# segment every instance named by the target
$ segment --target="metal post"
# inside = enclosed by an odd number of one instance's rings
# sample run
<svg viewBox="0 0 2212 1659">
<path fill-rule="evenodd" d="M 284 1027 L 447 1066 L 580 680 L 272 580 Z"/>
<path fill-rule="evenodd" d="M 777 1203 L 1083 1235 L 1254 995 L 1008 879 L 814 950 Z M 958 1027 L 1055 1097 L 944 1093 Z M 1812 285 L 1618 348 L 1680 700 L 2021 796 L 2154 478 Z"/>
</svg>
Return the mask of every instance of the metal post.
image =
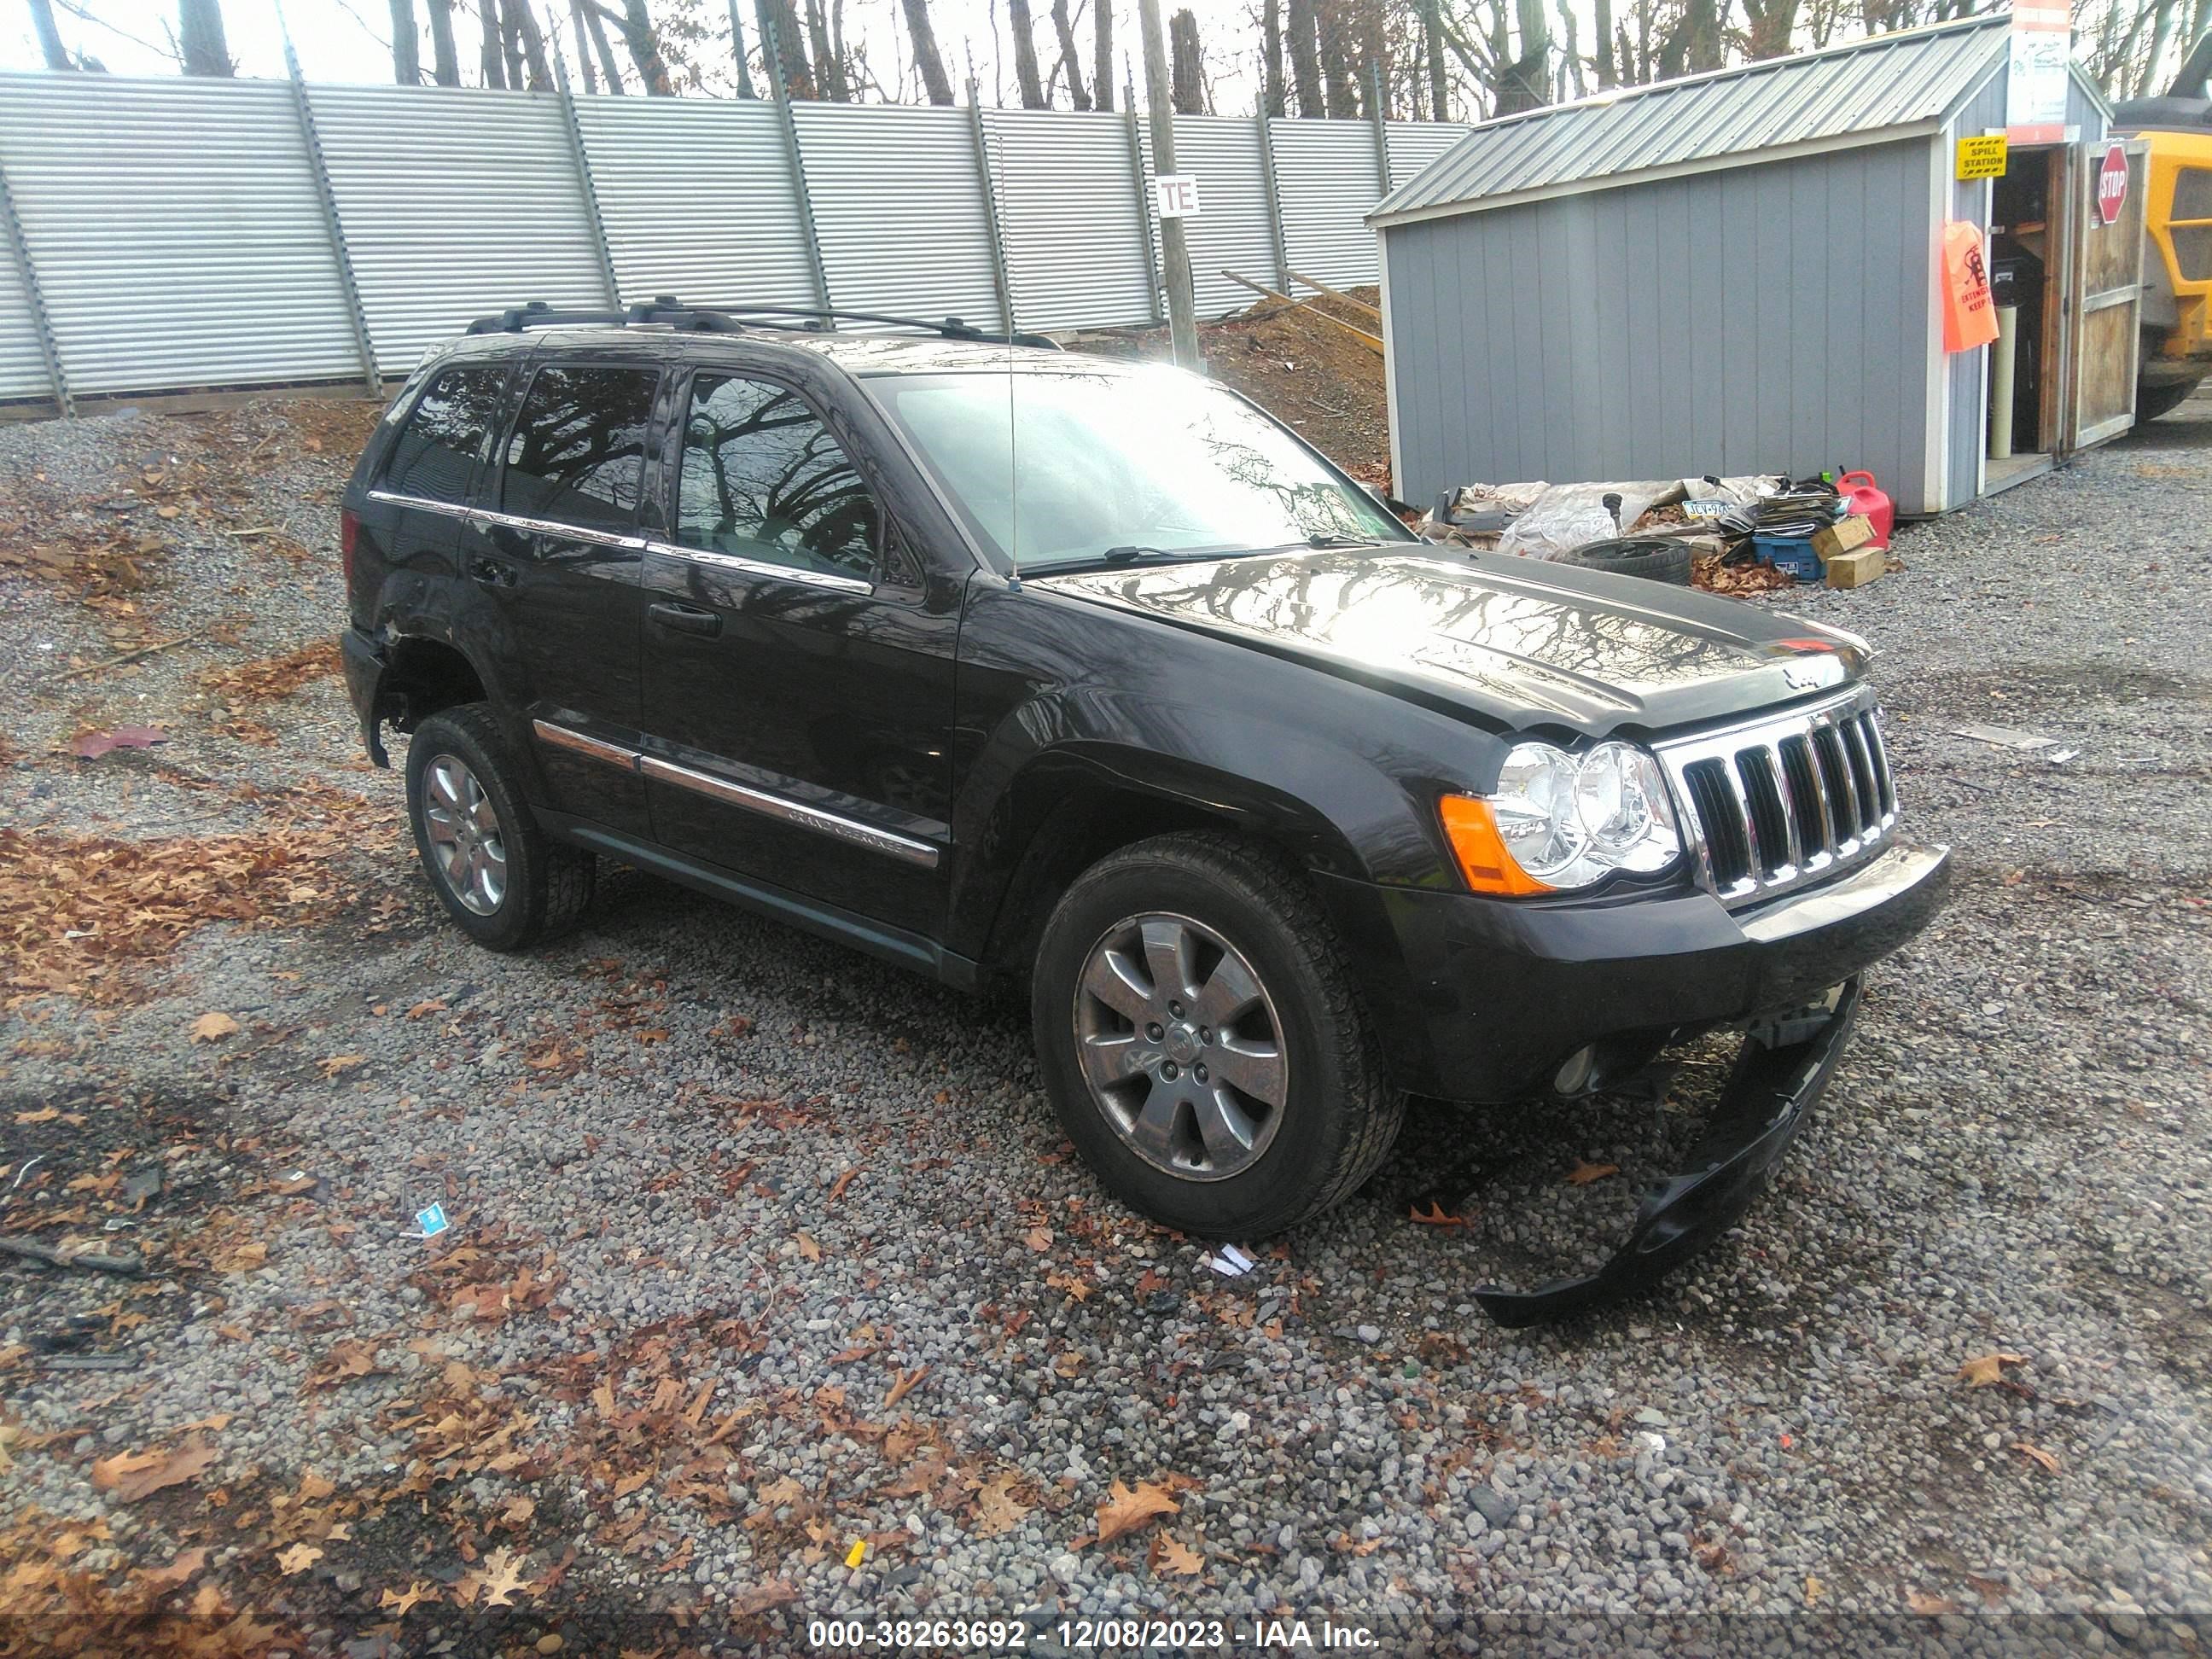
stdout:
<svg viewBox="0 0 2212 1659">
<path fill-rule="evenodd" d="M 738 97 L 747 100 L 757 100 L 757 94 L 750 77 L 740 17 L 738 0 L 729 0 L 728 7 L 732 34 L 732 43 L 736 68 Z"/>
<path fill-rule="evenodd" d="M 76 409 L 63 368 L 57 341 L 26 238 L 6 177 L 4 167 L 0 167 L 0 216 L 21 276 L 33 319 L 40 348 L 58 408 L 64 416 L 74 416 Z"/>
<path fill-rule="evenodd" d="M 1370 65 L 1371 102 L 1370 106 L 1379 187 L 1382 196 L 1388 197 L 1392 188 L 1386 112 L 1378 68 Z"/>
<path fill-rule="evenodd" d="M 325 228 L 362 369 L 365 386 L 372 397 L 382 397 L 382 380 L 356 277 L 343 234 L 342 221 L 301 68 L 287 29 L 283 31 L 283 46 L 290 90 L 304 149 L 325 220 Z"/>
<path fill-rule="evenodd" d="M 1016 330 L 1015 310 L 1001 219 L 988 149 L 988 138 L 976 80 L 971 76 L 967 84 L 969 124 L 990 249 L 994 282 L 1003 329 L 1010 335 Z"/>
<path fill-rule="evenodd" d="M 763 15 L 765 64 L 771 83 L 771 96 L 778 112 L 794 198 L 801 222 L 817 305 L 826 313 L 833 305 L 805 173 L 781 54 L 780 39 L 772 14 Z M 835 330 L 835 319 L 824 318 L 825 325 Z"/>
<path fill-rule="evenodd" d="M 1259 136 L 1264 191 L 1279 290 L 1285 294 L 1291 293 L 1291 277 L 1287 261 L 1286 238 L 1271 134 L 1271 124 L 1263 94 L 1261 107 L 1255 118 Z"/>
<path fill-rule="evenodd" d="M 1180 218 L 1163 217 L 1161 226 L 1164 273 L 1174 359 L 1177 366 L 1202 373 L 1204 365 L 1197 338 L 1191 271 L 1184 230 Z M 1172 103 L 1158 0 L 1139 0 L 1147 78 L 1154 164 L 1157 175 L 1172 174 L 1176 169 Z"/>
<path fill-rule="evenodd" d="M 621 307 L 622 296 L 602 213 L 599 204 L 582 130 L 556 30 L 554 34 L 556 97 L 569 144 L 572 163 L 593 246 L 599 264 L 606 301 L 611 307 Z"/>
<path fill-rule="evenodd" d="M 1146 183 L 1140 122 L 1133 81 L 1125 77 L 1124 113 L 1138 225 L 1142 240 L 1149 310 L 1155 325 L 1167 322 L 1162 295 L 1162 283 L 1152 230 L 1150 196 Z"/>
</svg>

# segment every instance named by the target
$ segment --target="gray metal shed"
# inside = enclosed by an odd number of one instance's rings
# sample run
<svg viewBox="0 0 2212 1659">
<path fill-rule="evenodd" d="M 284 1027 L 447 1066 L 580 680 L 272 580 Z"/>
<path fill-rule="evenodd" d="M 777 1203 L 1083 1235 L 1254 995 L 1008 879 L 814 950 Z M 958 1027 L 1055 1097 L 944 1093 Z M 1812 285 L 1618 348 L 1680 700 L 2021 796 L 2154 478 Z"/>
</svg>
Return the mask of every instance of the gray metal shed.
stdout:
<svg viewBox="0 0 2212 1659">
<path fill-rule="evenodd" d="M 2110 106 L 2074 69 L 2062 142 L 2012 149 L 2003 179 L 1955 180 L 1955 141 L 2004 130 L 2010 36 L 2002 15 L 1954 22 L 1597 97 L 1485 123 L 1383 200 L 1369 217 L 1380 243 L 1394 477 L 1399 494 L 1417 502 L 1468 482 L 1565 481 L 1853 468 L 1874 471 L 1905 514 L 1942 513 L 2132 425 L 2142 182 L 2140 155 L 2122 223 L 2104 228 L 2093 204 Z M 2036 278 L 2016 314 L 2018 353 L 2039 378 L 2016 398 L 2027 417 L 2026 454 L 1990 462 L 1989 349 L 1943 351 L 1940 277 L 1944 221 L 1977 222 L 1993 258 Z"/>
</svg>

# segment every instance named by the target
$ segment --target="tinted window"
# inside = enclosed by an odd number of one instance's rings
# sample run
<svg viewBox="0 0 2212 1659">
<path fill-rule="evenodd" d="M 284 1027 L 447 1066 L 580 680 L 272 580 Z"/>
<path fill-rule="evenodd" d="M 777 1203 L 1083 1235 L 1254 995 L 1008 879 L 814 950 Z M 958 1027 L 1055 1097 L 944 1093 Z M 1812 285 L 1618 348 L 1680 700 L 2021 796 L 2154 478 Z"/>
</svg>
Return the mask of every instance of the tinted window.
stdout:
<svg viewBox="0 0 2212 1659">
<path fill-rule="evenodd" d="M 678 538 L 690 547 L 829 574 L 870 579 L 873 569 L 878 514 L 865 484 L 834 439 L 801 399 L 781 387 L 742 378 L 702 374 L 694 382 L 680 473 Z"/>
<path fill-rule="evenodd" d="M 394 492 L 456 505 L 465 500 L 473 464 L 489 459 L 489 448 L 496 426 L 499 398 L 507 374 L 505 364 L 448 369 L 437 376 L 414 407 L 395 443 L 383 487 Z"/>
<path fill-rule="evenodd" d="M 629 528 L 640 496 L 645 436 L 658 374 L 653 370 L 551 365 L 537 371 L 507 447 L 501 507 L 507 513 L 600 530 L 620 531 Z"/>
</svg>

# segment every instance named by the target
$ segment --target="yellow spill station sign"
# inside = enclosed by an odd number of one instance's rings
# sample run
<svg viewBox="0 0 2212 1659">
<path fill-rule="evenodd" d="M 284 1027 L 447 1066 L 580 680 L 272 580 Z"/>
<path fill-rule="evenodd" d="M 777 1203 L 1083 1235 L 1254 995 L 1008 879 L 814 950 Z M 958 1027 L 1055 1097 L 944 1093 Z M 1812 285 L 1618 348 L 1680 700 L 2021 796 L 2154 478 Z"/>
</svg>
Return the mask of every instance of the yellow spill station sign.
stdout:
<svg viewBox="0 0 2212 1659">
<path fill-rule="evenodd" d="M 2008 141 L 2004 134 L 1962 137 L 1956 143 L 1955 179 L 1964 181 L 2002 176 L 2007 171 Z"/>
</svg>

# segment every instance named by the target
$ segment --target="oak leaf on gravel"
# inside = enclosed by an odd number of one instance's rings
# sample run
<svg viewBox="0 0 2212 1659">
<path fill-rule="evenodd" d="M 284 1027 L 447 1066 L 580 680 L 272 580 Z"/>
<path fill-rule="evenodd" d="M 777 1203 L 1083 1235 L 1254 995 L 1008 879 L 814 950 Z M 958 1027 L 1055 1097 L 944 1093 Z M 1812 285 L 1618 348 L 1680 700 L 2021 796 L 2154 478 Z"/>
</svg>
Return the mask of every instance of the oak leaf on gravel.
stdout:
<svg viewBox="0 0 2212 1659">
<path fill-rule="evenodd" d="M 1594 1164 L 1582 1160 L 1566 1176 L 1567 1182 L 1577 1185 L 1584 1185 L 1620 1174 L 1619 1165 L 1613 1164 Z"/>
<path fill-rule="evenodd" d="M 2025 1357 L 2015 1353 L 1995 1352 L 1968 1358 L 1959 1369 L 1957 1378 L 1977 1389 L 1994 1385 L 2003 1381 L 2002 1367 L 2008 1364 L 2018 1366 L 2026 1364 Z"/>
<path fill-rule="evenodd" d="M 731 1613 L 736 1617 L 750 1617 L 797 1600 L 799 1593 L 796 1587 L 784 1580 L 775 1580 L 750 1590 L 733 1599 L 731 1604 Z"/>
<path fill-rule="evenodd" d="M 1205 1564 L 1202 1556 L 1171 1535 L 1164 1534 L 1156 1536 L 1151 1564 L 1155 1571 L 1185 1577 L 1196 1576 L 1203 1572 Z"/>
<path fill-rule="evenodd" d="M 512 1607 L 514 1595 L 525 1588 L 525 1575 L 510 1547 L 501 1546 L 488 1555 L 481 1570 L 464 1576 L 458 1587 L 465 1602 L 472 1603 L 480 1598 L 486 1607 Z"/>
<path fill-rule="evenodd" d="M 428 1582 L 413 1581 L 404 1593 L 386 1588 L 380 1594 L 378 1607 L 392 1609 L 395 1619 L 403 1618 L 412 1607 L 424 1601 L 435 1599 L 433 1587 Z"/>
<path fill-rule="evenodd" d="M 153 1450 L 123 1454 L 95 1462 L 91 1473 L 94 1487 L 112 1492 L 118 1502 L 132 1503 L 164 1488 L 194 1480 L 214 1462 L 220 1453 L 215 1446 L 195 1439 L 172 1451 Z"/>
<path fill-rule="evenodd" d="M 227 1013 L 211 1011 L 200 1014 L 190 1027 L 190 1041 L 194 1043 L 213 1043 L 236 1034 L 240 1029 L 237 1021 Z"/>
<path fill-rule="evenodd" d="M 301 1541 L 279 1553 L 276 1559 L 280 1571 L 286 1576 L 295 1576 L 306 1571 L 323 1557 L 324 1552 L 316 1546 Z"/>
<path fill-rule="evenodd" d="M 1180 1506 L 1166 1487 L 1140 1481 L 1133 1492 L 1118 1480 L 1111 1485 L 1108 1498 L 1097 1507 L 1097 1541 L 1103 1545 L 1144 1526 L 1159 1516 L 1178 1512 Z"/>
<path fill-rule="evenodd" d="M 2046 1449 L 2024 1441 L 2012 1443 L 2011 1449 L 2018 1451 L 2052 1475 L 2060 1474 L 2060 1464 L 2056 1455 Z"/>
<path fill-rule="evenodd" d="M 976 1533 L 984 1537 L 997 1537 L 1012 1531 L 1031 1512 L 1030 1506 L 1023 1504 L 1013 1493 L 1023 1477 L 1016 1471 L 997 1475 L 977 1492 L 975 1500 Z"/>
</svg>

